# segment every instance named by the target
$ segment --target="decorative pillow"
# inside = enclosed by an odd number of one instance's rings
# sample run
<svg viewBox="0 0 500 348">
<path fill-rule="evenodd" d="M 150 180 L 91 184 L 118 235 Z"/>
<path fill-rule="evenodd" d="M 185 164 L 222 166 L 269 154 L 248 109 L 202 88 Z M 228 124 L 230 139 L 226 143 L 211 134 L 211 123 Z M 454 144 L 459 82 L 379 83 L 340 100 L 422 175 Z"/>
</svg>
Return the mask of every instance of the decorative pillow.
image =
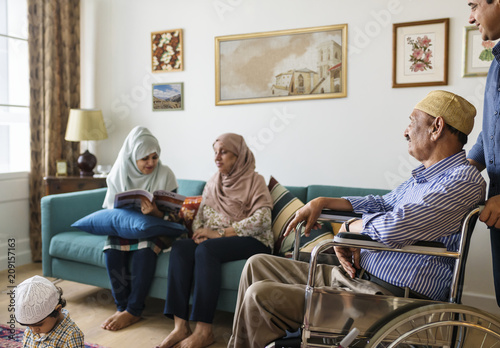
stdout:
<svg viewBox="0 0 500 348">
<path fill-rule="evenodd" d="M 192 228 L 192 224 L 195 217 L 202 201 L 202 196 L 193 196 L 191 197 L 186 197 L 186 198 L 180 210 L 179 215 L 183 221 L 188 231 L 188 236 L 191 237 L 193 233 Z"/>
<path fill-rule="evenodd" d="M 272 218 L 272 228 L 275 242 L 274 249 L 274 255 L 283 255 L 288 251 L 290 251 L 293 243 L 295 233 L 291 233 L 285 238 L 283 235 L 288 225 L 293 218 L 296 211 L 302 207 L 305 204 L 292 194 L 273 177 L 271 176 L 268 187 L 273 201 Z"/>
<path fill-rule="evenodd" d="M 301 252 L 311 252 L 316 245 L 325 240 L 330 240 L 334 238 L 334 230 L 332 229 L 332 225 L 328 222 L 322 221 L 318 221 L 319 228 L 311 230 L 308 237 L 304 236 L 304 229 L 302 229 L 299 250 Z M 292 245 L 291 251 L 295 250 L 294 249 L 294 245 Z"/>
<path fill-rule="evenodd" d="M 103 209 L 80 219 L 71 225 L 71 226 L 90 233 L 100 235 L 104 235 L 117 236 L 128 239 L 132 239 L 147 238 L 160 235 L 172 237 L 177 237 L 188 231 L 182 224 L 168 221 L 153 216 L 145 215 L 140 212 L 130 209 Z"/>
</svg>

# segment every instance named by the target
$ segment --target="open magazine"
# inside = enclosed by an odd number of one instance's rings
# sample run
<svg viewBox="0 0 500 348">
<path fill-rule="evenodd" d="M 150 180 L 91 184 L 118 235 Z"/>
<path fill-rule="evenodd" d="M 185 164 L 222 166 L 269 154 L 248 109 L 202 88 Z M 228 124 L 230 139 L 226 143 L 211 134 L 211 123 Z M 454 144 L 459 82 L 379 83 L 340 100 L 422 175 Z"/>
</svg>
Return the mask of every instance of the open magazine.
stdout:
<svg viewBox="0 0 500 348">
<path fill-rule="evenodd" d="M 134 189 L 115 194 L 114 208 L 132 208 L 140 210 L 141 206 L 141 200 L 147 199 L 151 202 L 155 201 L 158 209 L 170 215 L 178 215 L 179 212 L 186 197 L 177 193 L 163 190 L 158 190 L 151 193 L 145 190 L 139 189 Z"/>
</svg>

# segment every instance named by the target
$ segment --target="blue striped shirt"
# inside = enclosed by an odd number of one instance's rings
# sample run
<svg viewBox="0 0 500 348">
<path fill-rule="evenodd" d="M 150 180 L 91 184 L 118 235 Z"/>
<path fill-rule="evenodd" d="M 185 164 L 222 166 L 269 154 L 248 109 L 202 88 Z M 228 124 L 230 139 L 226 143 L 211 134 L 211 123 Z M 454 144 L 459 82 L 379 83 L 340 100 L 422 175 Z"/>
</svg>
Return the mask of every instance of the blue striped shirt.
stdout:
<svg viewBox="0 0 500 348">
<path fill-rule="evenodd" d="M 458 247 L 459 235 L 462 219 L 473 208 L 485 200 L 486 184 L 479 171 L 466 160 L 465 151 L 462 151 L 427 168 L 421 165 L 412 172 L 412 177 L 390 193 L 383 196 L 342 197 L 350 201 L 356 213 L 363 214 L 363 233 L 368 235 L 373 239 L 394 248 L 412 244 L 417 240 L 438 241 L 444 243 L 449 251 L 456 251 Z M 409 288 L 433 299 L 443 301 L 447 300 L 452 277 L 453 260 L 449 258 L 421 255 L 361 250 L 361 267 L 377 277 L 397 286 Z"/>
</svg>

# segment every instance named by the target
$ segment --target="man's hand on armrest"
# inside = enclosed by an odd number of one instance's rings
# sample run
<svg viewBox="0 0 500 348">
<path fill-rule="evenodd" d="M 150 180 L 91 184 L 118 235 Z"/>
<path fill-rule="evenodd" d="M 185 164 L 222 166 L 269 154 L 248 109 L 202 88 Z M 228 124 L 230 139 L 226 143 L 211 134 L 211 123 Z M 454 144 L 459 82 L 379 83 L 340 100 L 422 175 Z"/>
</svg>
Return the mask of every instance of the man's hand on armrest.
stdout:
<svg viewBox="0 0 500 348">
<path fill-rule="evenodd" d="M 301 221 L 306 221 L 305 231 L 305 235 L 309 236 L 311 230 L 317 225 L 317 221 L 323 209 L 339 210 L 344 211 L 352 211 L 352 206 L 349 201 L 341 198 L 318 197 L 309 202 L 295 213 L 295 217 L 289 224 L 284 234 L 286 237 Z"/>
</svg>

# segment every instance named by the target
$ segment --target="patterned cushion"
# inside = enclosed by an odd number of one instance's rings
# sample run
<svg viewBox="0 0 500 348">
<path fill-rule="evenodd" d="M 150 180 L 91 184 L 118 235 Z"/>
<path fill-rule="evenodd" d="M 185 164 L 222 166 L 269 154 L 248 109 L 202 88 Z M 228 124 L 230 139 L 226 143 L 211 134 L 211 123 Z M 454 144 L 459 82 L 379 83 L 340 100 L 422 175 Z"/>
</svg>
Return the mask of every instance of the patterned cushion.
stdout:
<svg viewBox="0 0 500 348">
<path fill-rule="evenodd" d="M 293 195 L 273 177 L 271 176 L 268 187 L 273 201 L 272 218 L 272 228 L 274 236 L 275 245 L 274 246 L 274 254 L 279 255 L 283 255 L 288 251 L 290 251 L 293 243 L 294 233 L 291 233 L 286 239 L 283 235 L 289 223 L 293 218 L 296 211 L 302 207 L 305 204 Z"/>
<path fill-rule="evenodd" d="M 202 195 L 196 196 L 186 197 L 186 198 L 179 212 L 179 216 L 188 230 L 188 237 L 192 237 L 193 232 L 192 229 L 192 224 L 195 217 L 202 201 Z"/>
</svg>

